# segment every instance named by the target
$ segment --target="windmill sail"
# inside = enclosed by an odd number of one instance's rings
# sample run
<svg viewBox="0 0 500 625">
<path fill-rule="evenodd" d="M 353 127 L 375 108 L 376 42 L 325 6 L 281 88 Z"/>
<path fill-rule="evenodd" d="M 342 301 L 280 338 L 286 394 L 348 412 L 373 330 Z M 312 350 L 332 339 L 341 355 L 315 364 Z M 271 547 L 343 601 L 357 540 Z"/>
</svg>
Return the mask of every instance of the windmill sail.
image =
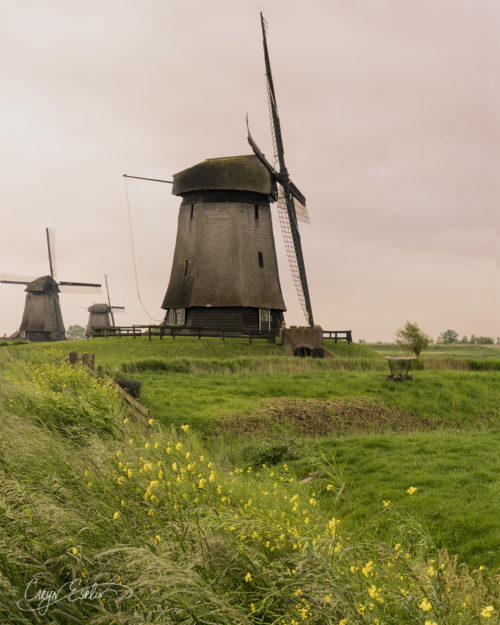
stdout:
<svg viewBox="0 0 500 625">
<path fill-rule="evenodd" d="M 48 252 L 49 259 L 50 273 L 51 277 L 57 280 L 57 269 L 55 261 L 55 228 L 46 228 L 46 233 Z"/>
<path fill-rule="evenodd" d="M 304 261 L 297 220 L 309 222 L 304 196 L 290 179 L 284 160 L 284 149 L 273 81 L 267 44 L 267 24 L 261 12 L 261 21 L 266 72 L 267 89 L 274 151 L 276 164 L 279 168 L 279 173 L 269 164 L 248 132 L 248 140 L 254 152 L 268 169 L 280 186 L 279 190 L 278 211 L 290 267 L 297 292 L 304 314 L 309 325 L 314 325 Z"/>
</svg>

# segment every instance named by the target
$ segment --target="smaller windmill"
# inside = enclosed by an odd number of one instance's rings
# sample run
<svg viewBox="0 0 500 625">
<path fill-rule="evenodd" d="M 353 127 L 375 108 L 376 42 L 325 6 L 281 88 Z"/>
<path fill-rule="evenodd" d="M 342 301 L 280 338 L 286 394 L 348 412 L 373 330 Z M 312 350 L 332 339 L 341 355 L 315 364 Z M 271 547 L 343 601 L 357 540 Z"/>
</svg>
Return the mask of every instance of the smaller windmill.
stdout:
<svg viewBox="0 0 500 625">
<path fill-rule="evenodd" d="M 100 303 L 94 304 L 88 308 L 89 318 L 85 336 L 88 337 L 93 337 L 93 329 L 109 328 L 115 325 L 114 312 L 123 312 L 126 308 L 123 306 L 111 306 L 107 275 L 105 273 L 105 283 L 108 303 Z"/>
<path fill-rule="evenodd" d="M 25 285 L 27 294 L 23 316 L 20 327 L 21 337 L 29 341 L 43 341 L 66 340 L 66 334 L 60 306 L 59 297 L 59 292 L 74 293 L 100 293 L 101 284 L 63 281 L 58 281 L 56 275 L 55 250 L 55 230 L 46 228 L 46 233 L 50 274 L 36 278 L 32 277 L 0 273 L 0 282 L 8 284 L 20 284 Z"/>
</svg>

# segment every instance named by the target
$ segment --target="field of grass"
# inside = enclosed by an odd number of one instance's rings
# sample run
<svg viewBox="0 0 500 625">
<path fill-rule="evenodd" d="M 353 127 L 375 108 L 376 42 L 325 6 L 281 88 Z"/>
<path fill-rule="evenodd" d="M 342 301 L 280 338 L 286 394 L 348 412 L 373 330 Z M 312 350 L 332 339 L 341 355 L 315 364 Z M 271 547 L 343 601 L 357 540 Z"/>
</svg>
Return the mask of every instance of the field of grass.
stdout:
<svg viewBox="0 0 500 625">
<path fill-rule="evenodd" d="M 500 346 L 496 345 L 484 345 L 452 344 L 447 345 L 441 344 L 430 345 L 422 352 L 422 356 L 426 358 L 432 357 L 445 358 L 466 358 L 481 359 L 500 358 Z M 367 345 L 367 346 L 381 355 L 398 353 L 399 354 L 405 354 L 404 350 L 398 344 L 390 344 L 376 343 Z"/>
<path fill-rule="evenodd" d="M 331 344 L 339 358 L 321 361 L 291 359 L 275 344 L 234 340 L 180 338 L 149 341 L 123 338 L 40 345 L 9 346 L 0 348 L 0 527 L 0 623 L 208 623 L 313 624 L 461 625 L 498 621 L 500 606 L 500 424 L 498 372 L 430 369 L 415 370 L 413 383 L 397 384 L 386 380 L 386 364 L 381 354 L 365 345 Z M 18 601 L 33 576 L 43 588 L 56 588 L 73 580 L 121 584 L 134 590 L 133 599 L 118 585 L 120 600 L 61 602 L 46 615 L 19 609 Z M 150 405 L 154 423 L 147 429 L 135 424 L 112 387 L 60 362 L 70 349 L 95 352 L 97 364 L 120 376 L 141 379 L 143 404 Z M 445 548 L 476 572 L 469 573 L 437 548 Z"/>
</svg>

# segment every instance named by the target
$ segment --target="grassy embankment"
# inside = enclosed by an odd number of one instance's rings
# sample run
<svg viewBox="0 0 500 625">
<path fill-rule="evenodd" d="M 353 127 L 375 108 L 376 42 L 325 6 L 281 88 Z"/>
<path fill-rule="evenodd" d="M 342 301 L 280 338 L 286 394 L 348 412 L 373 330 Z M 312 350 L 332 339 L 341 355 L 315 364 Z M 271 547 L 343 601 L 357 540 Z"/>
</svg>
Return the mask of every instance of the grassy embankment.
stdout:
<svg viewBox="0 0 500 625">
<path fill-rule="evenodd" d="M 432 539 L 443 540 L 473 566 L 483 563 L 498 567 L 498 431 L 494 372 L 419 371 L 412 385 L 388 384 L 384 367 L 367 371 L 331 370 L 316 362 L 283 360 L 278 348 L 264 343 L 248 349 L 235 343 L 147 343 L 77 342 L 76 349 L 95 351 L 97 360 L 110 368 L 146 360 L 153 355 L 173 368 L 145 370 L 138 374 L 144 384 L 144 402 L 150 403 L 159 422 L 151 436 L 129 423 L 115 392 L 54 363 L 73 345 L 10 347 L 2 352 L 2 453 L 5 474 L 1 516 L 7 533 L 0 544 L 0 569 L 6 581 L 0 615 L 8 622 L 22 622 L 13 600 L 30 575 L 39 575 L 48 587 L 84 574 L 88 579 L 120 580 L 140 594 L 140 601 L 122 604 L 118 621 L 113 601 L 107 606 L 68 604 L 63 608 L 85 623 L 88 614 L 113 622 L 142 622 L 147 618 L 167 618 L 172 622 L 277 622 L 352 623 L 466 623 L 482 621 L 481 611 L 498 600 L 498 589 L 486 590 L 481 573 L 454 578 L 452 563 L 429 562 Z M 213 429 L 233 435 L 205 441 L 215 464 L 209 467 L 196 437 L 165 428 L 182 419 L 206 437 Z M 27 367 L 13 356 L 14 352 L 40 364 L 37 368 Z M 318 479 L 302 485 L 298 479 L 315 471 Z M 311 438 L 310 415 L 323 438 Z M 378 360 L 363 349 L 352 357 Z M 181 362 L 189 362 L 188 373 L 175 373 Z M 250 472 L 234 471 L 234 464 L 253 467 Z M 241 424 L 252 421 L 253 439 Z M 246 362 L 258 351 L 261 364 Z M 418 488 L 411 497 L 406 491 L 410 485 Z M 335 519 L 341 518 L 342 539 Z"/>
</svg>

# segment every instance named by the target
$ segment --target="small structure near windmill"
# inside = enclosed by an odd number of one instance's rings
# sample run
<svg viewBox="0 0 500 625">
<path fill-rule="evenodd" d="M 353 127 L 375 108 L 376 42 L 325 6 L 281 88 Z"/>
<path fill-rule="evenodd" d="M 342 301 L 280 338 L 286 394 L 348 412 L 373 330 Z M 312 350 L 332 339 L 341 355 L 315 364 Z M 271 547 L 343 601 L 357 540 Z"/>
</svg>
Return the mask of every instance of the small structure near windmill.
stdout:
<svg viewBox="0 0 500 625">
<path fill-rule="evenodd" d="M 103 329 L 113 327 L 115 326 L 114 312 L 123 312 L 126 308 L 122 306 L 111 306 L 107 275 L 105 273 L 105 283 L 108 303 L 100 303 L 94 304 L 88 308 L 89 318 L 86 330 L 85 336 L 89 337 L 93 336 L 93 329 Z"/>
<path fill-rule="evenodd" d="M 45 341 L 66 340 L 66 334 L 60 306 L 59 297 L 59 292 L 76 293 L 93 293 L 100 292 L 101 284 L 62 281 L 58 281 L 56 277 L 55 248 L 55 233 L 53 229 L 46 228 L 46 234 L 48 251 L 50 274 L 36 278 L 9 274 L 0 274 L 0 282 L 8 284 L 20 284 L 25 285 L 27 294 L 23 316 L 20 327 L 20 337 L 29 341 Z"/>
<path fill-rule="evenodd" d="M 297 220 L 309 221 L 303 195 L 291 181 L 285 164 L 283 143 L 267 46 L 265 21 L 261 13 L 261 22 L 275 157 L 279 170 L 268 162 L 248 131 L 248 140 L 254 155 L 209 159 L 174 175 L 172 193 L 181 197 L 176 244 L 170 280 L 162 306 L 166 311 L 166 323 L 191 327 L 204 327 L 248 331 L 278 331 L 283 325 L 284 304 L 279 279 L 270 208 L 270 203 L 276 201 L 287 253 L 295 285 L 308 325 L 313 327 L 313 317 Z"/>
</svg>

